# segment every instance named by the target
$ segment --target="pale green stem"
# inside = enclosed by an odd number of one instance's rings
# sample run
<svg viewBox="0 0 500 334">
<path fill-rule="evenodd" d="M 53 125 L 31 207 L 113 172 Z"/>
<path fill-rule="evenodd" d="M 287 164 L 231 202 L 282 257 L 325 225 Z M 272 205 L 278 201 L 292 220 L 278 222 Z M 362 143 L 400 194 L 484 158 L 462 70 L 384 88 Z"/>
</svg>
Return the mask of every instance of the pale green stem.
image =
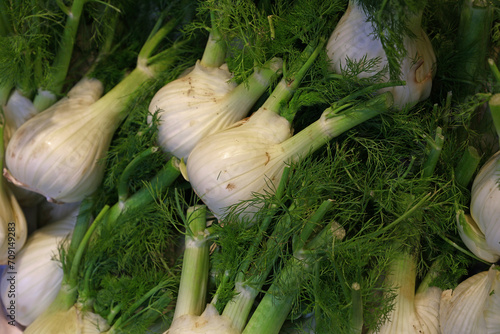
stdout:
<svg viewBox="0 0 500 334">
<path fill-rule="evenodd" d="M 120 316 L 114 323 L 111 329 L 110 328 L 110 333 L 117 332 L 121 332 L 116 329 L 120 329 L 124 327 L 129 323 L 136 317 L 141 313 L 145 311 L 144 309 L 140 309 L 141 305 L 147 301 L 151 297 L 162 289 L 162 285 L 160 284 L 151 289 L 145 294 L 138 299 L 124 312 Z"/>
<path fill-rule="evenodd" d="M 231 319 L 233 327 L 241 331 L 245 326 L 248 317 L 256 297 L 261 290 L 264 283 L 273 267 L 282 246 L 288 238 L 286 230 L 290 228 L 290 219 L 288 215 L 279 221 L 267 243 L 266 249 L 270 250 L 269 254 L 263 254 L 256 262 L 256 272 L 251 273 L 248 280 L 238 280 L 236 286 L 237 295 L 231 300 L 223 311 L 223 315 Z M 302 230 L 299 236 L 293 240 L 294 244 L 293 248 L 298 250 L 294 254 L 301 253 L 314 228 L 318 226 L 323 218 L 331 207 L 333 203 L 326 199 L 308 220 L 306 225 Z M 288 211 L 293 211 L 294 205 L 293 203 Z M 294 269 L 285 269 L 289 271 Z M 288 274 L 279 274 L 286 276 Z"/>
<path fill-rule="evenodd" d="M 392 258 L 392 261 L 389 266 L 389 270 L 385 281 L 388 286 L 394 289 L 393 291 L 396 296 L 394 302 L 394 307 L 388 319 L 401 319 L 414 312 L 415 307 L 414 302 L 417 270 L 416 263 L 414 256 L 404 251 L 401 251 Z"/>
<path fill-rule="evenodd" d="M 367 120 L 368 120 L 387 111 L 392 103 L 392 95 L 388 93 L 378 95 L 365 103 L 361 103 L 339 113 L 335 109 L 329 108 L 324 111 L 320 119 L 310 125 L 295 135 L 283 142 L 279 144 L 288 157 L 294 160 L 301 159 L 314 152 L 334 138 Z"/>
<path fill-rule="evenodd" d="M 303 279 L 308 273 L 314 269 L 313 261 L 316 259 L 316 250 L 323 250 L 328 244 L 338 237 L 332 233 L 332 224 L 328 224 L 319 235 L 309 242 L 305 248 L 301 248 L 294 252 L 293 257 L 288 260 L 275 279 L 256 309 L 241 334 L 274 334 L 279 332 L 292 308 L 293 302 L 297 297 L 299 291 L 299 287 Z M 315 222 L 316 227 L 318 222 Z"/>
<path fill-rule="evenodd" d="M 145 159 L 158 151 L 160 149 L 157 147 L 150 147 L 136 155 L 132 161 L 128 164 L 120 176 L 117 187 L 118 191 L 118 197 L 120 205 L 124 205 L 124 203 L 129 196 L 129 182 L 137 168 Z"/>
<path fill-rule="evenodd" d="M 309 45 L 302 54 L 302 58 L 306 58 L 306 60 L 298 71 L 291 77 L 283 77 L 282 79 L 275 88 L 272 93 L 262 106 L 264 108 L 279 114 L 283 111 L 282 106 L 290 100 L 295 92 L 299 87 L 309 69 L 313 64 L 323 48 L 325 41 L 321 40 L 319 44 L 314 49 Z M 281 115 L 286 118 L 290 122 L 293 120 L 294 114 L 285 114 Z"/>
<path fill-rule="evenodd" d="M 56 101 L 56 95 L 61 93 L 68 71 L 73 51 L 75 40 L 83 10 L 83 8 L 87 0 L 74 0 L 69 12 L 62 36 L 59 42 L 59 47 L 49 73 L 49 82 L 43 90 L 48 91 L 53 94 L 53 99 L 49 98 L 49 95 L 45 94 L 37 94 L 34 99 L 34 105 L 36 109 L 40 111 L 44 110 Z"/>
<path fill-rule="evenodd" d="M 272 82 L 279 74 L 282 67 L 282 59 L 274 58 L 267 62 L 261 67 L 255 69 L 251 76 L 241 83 L 225 96 L 220 102 L 220 109 L 223 110 L 225 109 L 234 111 L 234 113 L 239 113 L 240 118 L 245 117 L 248 112 L 256 102 L 268 88 Z"/>
<path fill-rule="evenodd" d="M 150 186 L 141 188 L 141 189 L 129 197 L 123 202 L 117 202 L 111 207 L 107 216 L 107 222 L 113 222 L 117 220 L 120 215 L 130 209 L 139 208 L 152 202 L 156 198 L 156 194 L 163 192 L 179 177 L 180 173 L 178 166 L 178 160 L 175 158 L 171 158 L 150 182 Z"/>
<path fill-rule="evenodd" d="M 479 165 L 481 157 L 476 149 L 472 146 L 468 146 L 464 152 L 458 164 L 455 169 L 455 180 L 456 184 L 462 187 L 466 188 L 471 181 L 475 172 Z"/>
<path fill-rule="evenodd" d="M 78 279 L 80 268 L 80 264 L 88 244 L 96 228 L 102 221 L 106 219 L 106 215 L 109 209 L 109 205 L 105 205 L 93 222 L 87 230 L 84 236 L 79 244 L 74 256 L 72 260 L 69 276 L 66 283 L 63 279 L 63 284 L 67 283 L 70 288 L 76 288 L 78 283 Z M 75 302 L 73 301 L 70 305 L 71 305 Z M 75 297 L 76 300 L 76 294 Z"/>
<path fill-rule="evenodd" d="M 484 79 L 484 74 L 487 67 L 487 59 L 489 50 L 490 36 L 494 11 L 494 6 L 488 1 L 464 0 L 461 9 L 459 28 L 457 35 L 457 50 L 460 55 L 464 57 L 464 61 L 460 62 L 458 70 L 461 79 L 471 83 L 475 81 Z"/>
<path fill-rule="evenodd" d="M 351 317 L 350 321 L 351 327 L 350 333 L 355 334 L 361 334 L 363 329 L 364 320 L 363 319 L 363 307 L 361 289 L 360 284 L 356 282 L 351 285 L 351 302 L 352 300 L 351 309 Z"/>
<path fill-rule="evenodd" d="M 255 266 L 253 266 L 250 274 L 247 272 L 237 278 L 235 290 L 237 294 L 226 306 L 222 314 L 231 320 L 233 327 L 240 331 L 244 328 L 256 297 L 260 291 L 279 256 L 281 248 L 285 244 L 289 237 L 287 232 L 290 228 L 291 220 L 288 214 L 280 219 L 266 243 L 266 252 L 262 253 L 255 262 Z M 288 211 L 293 211 L 295 203 L 292 203 Z"/>
<path fill-rule="evenodd" d="M 3 114 L 2 108 L 7 102 L 9 98 L 10 94 L 12 90 L 12 86 L 4 84 L 5 85 L 0 85 L 0 110 Z"/>
<path fill-rule="evenodd" d="M 174 319 L 184 315 L 200 315 L 205 307 L 209 269 L 209 245 L 207 241 L 208 235 L 206 229 L 206 217 L 207 211 L 205 206 L 189 207 L 187 214 L 185 245 L 180 284 L 175 308 Z"/>
<path fill-rule="evenodd" d="M 248 271 L 258 251 L 262 241 L 270 224 L 273 220 L 275 214 L 279 208 L 278 204 L 273 204 L 265 211 L 265 215 L 262 221 L 259 225 L 259 230 L 247 252 L 247 255 L 239 267 L 239 273 L 236 278 L 236 282 L 243 282 L 245 275 Z M 286 184 L 288 181 L 288 177 L 290 173 L 290 169 L 287 165 L 284 170 L 276 191 L 274 194 L 275 199 L 279 201 L 282 197 L 284 193 Z M 218 288 L 213 298 L 211 303 L 215 305 L 218 299 L 220 293 L 220 289 L 224 287 L 224 282 Z M 228 274 L 224 276 L 225 283 L 229 279 Z"/>
<path fill-rule="evenodd" d="M 138 56 L 137 67 L 141 67 L 143 66 L 147 67 L 150 60 L 151 56 L 159 46 L 165 37 L 167 35 L 176 27 L 178 23 L 181 18 L 176 18 L 178 19 L 173 19 L 163 25 L 161 20 L 158 21 L 150 36 L 141 49 Z"/>
<path fill-rule="evenodd" d="M 4 148 L 4 134 L 5 122 L 4 117 L 2 112 L 0 112 L 0 168 L 3 170 L 4 166 L 5 151 Z M 5 178 L 2 175 L 2 180 L 0 183 L 0 191 L 3 191 L 3 187 Z M 0 111 L 1 111 L 1 105 L 0 107 Z"/>
<path fill-rule="evenodd" d="M 442 259 L 439 258 L 433 262 L 430 267 L 427 273 L 422 280 L 419 285 L 417 289 L 416 293 L 423 293 L 430 287 L 431 287 L 432 282 L 436 279 L 443 270 L 447 270 L 444 268 L 442 263 Z"/>
<path fill-rule="evenodd" d="M 499 140 L 500 140 L 500 94 L 494 94 L 491 98 L 489 102 L 489 106 L 491 113 L 496 132 Z"/>
<path fill-rule="evenodd" d="M 500 82 L 500 71 L 495 63 L 493 59 L 489 58 L 488 59 L 488 64 L 493 75 L 498 85 Z"/>
<path fill-rule="evenodd" d="M 436 167 L 439 157 L 441 153 L 444 141 L 444 137 L 442 133 L 442 130 L 439 126 L 436 130 L 436 134 L 434 139 L 428 138 L 428 143 L 429 151 L 427 155 L 427 158 L 422 167 L 422 177 L 427 178 L 432 176 Z"/>
<path fill-rule="evenodd" d="M 215 20 L 214 16 L 215 14 L 211 11 L 211 18 L 212 26 L 204 52 L 202 58 L 200 62 L 203 66 L 207 67 L 216 68 L 220 66 L 224 63 L 227 49 L 225 42 L 219 30 L 215 25 Z"/>
</svg>

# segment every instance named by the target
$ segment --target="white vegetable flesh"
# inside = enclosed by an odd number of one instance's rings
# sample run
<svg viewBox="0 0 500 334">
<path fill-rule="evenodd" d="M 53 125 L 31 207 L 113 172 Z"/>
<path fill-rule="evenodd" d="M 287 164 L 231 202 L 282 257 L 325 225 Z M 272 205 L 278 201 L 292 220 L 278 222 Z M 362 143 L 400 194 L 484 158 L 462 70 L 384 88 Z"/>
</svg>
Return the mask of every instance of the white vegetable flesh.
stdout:
<svg viewBox="0 0 500 334">
<path fill-rule="evenodd" d="M 104 318 L 95 313 L 82 311 L 80 305 L 75 305 L 67 310 L 62 310 L 54 312 L 47 316 L 41 317 L 24 331 L 25 334 L 96 334 L 105 333 L 109 328 L 109 326 Z"/>
<path fill-rule="evenodd" d="M 61 265 L 58 260 L 59 256 L 58 247 L 70 237 L 76 220 L 77 210 L 74 210 L 64 218 L 47 225 L 37 230 L 28 238 L 26 243 L 20 252 L 16 254 L 15 265 L 15 277 L 13 283 L 15 287 L 16 319 L 19 323 L 26 326 L 33 322 L 37 317 L 45 311 L 54 300 L 60 289 L 63 276 Z M 9 271 L 4 271 L 0 283 L 0 297 L 5 305 L 9 304 L 12 297 L 10 275 Z"/>
<path fill-rule="evenodd" d="M 281 67 L 282 63 L 281 59 L 275 58 L 270 61 L 267 67 L 255 69 L 254 73 L 244 82 L 238 85 L 231 81 L 232 76 L 225 63 L 219 67 L 208 67 L 203 65 L 201 61 L 197 61 L 193 69 L 186 75 L 169 83 L 157 92 L 150 103 L 149 110 L 152 115 L 158 110 L 159 119 L 158 142 L 164 151 L 177 157 L 186 160 L 194 147 L 204 137 L 227 127 L 240 120 L 247 115 L 253 105 L 269 85 L 273 76 Z M 152 122 L 152 117 L 148 117 L 148 122 Z"/>
<path fill-rule="evenodd" d="M 284 167 L 284 161 L 287 157 L 285 151 L 279 144 L 292 136 L 290 123 L 284 118 L 265 108 L 261 108 L 249 118 L 236 123 L 230 127 L 206 137 L 194 148 L 189 157 L 187 164 L 187 174 L 194 189 L 210 210 L 218 217 L 224 216 L 227 208 L 242 199 L 249 199 L 254 192 L 258 192 L 264 189 L 271 190 L 273 186 L 278 184 Z"/>
<path fill-rule="evenodd" d="M 470 277 L 461 283 L 453 290 L 445 290 L 442 294 L 439 314 L 441 330 L 443 334 L 468 334 L 472 333 L 479 334 L 491 334 L 500 332 L 500 318 L 498 315 L 500 311 L 500 295 L 496 292 L 500 291 L 500 272 L 497 267 L 493 266 L 487 271 L 481 272 Z"/>
<path fill-rule="evenodd" d="M 388 69 L 388 60 L 381 41 L 377 36 L 374 28 L 363 8 L 355 1 L 350 0 L 346 11 L 332 33 L 326 47 L 328 56 L 331 61 L 331 69 L 339 74 L 348 69 L 349 62 L 366 64 L 370 63 L 370 70 L 359 73 L 357 77 L 364 78 L 372 76 L 377 73 Z M 432 82 L 436 69 L 436 59 L 432 45 L 427 35 L 421 26 L 421 12 L 410 20 L 409 27 L 415 36 L 405 36 L 404 43 L 406 55 L 400 64 L 401 75 L 399 79 L 406 81 L 405 85 L 382 89 L 379 91 L 390 91 L 394 97 L 394 105 L 400 108 L 412 105 L 429 97 L 432 86 Z M 398 80 L 398 78 L 391 78 L 386 73 L 381 81 Z"/>
<path fill-rule="evenodd" d="M 14 261 L 16 256 L 23 247 L 26 241 L 28 232 L 28 226 L 25 215 L 14 194 L 3 177 L 0 181 L 0 264 L 8 264 L 9 260 Z"/>
<path fill-rule="evenodd" d="M 232 76 L 226 65 L 216 68 L 204 67 L 198 60 L 193 69 L 186 75 L 169 83 L 157 92 L 150 103 L 149 110 L 152 114 L 158 111 L 160 122 L 158 134 L 158 143 L 163 150 L 170 153 L 179 158 L 186 158 L 199 139 L 218 129 L 229 125 L 241 119 L 245 114 L 237 113 L 228 113 L 221 111 L 225 106 L 218 107 L 222 98 L 236 87 L 236 83 L 230 81 Z M 148 117 L 148 122 L 152 122 L 152 117 Z"/>
<path fill-rule="evenodd" d="M 240 334 L 239 331 L 232 327 L 231 322 L 228 318 L 220 315 L 212 304 L 208 304 L 203 313 L 199 316 L 186 314 L 174 319 L 170 328 L 163 334 Z"/>
<path fill-rule="evenodd" d="M 500 151 L 492 156 L 481 168 L 478 173 L 473 182 L 471 193 L 470 216 L 466 216 L 466 222 L 458 220 L 460 236 L 471 252 L 483 260 L 493 263 L 500 259 L 500 190 L 498 182 L 500 178 Z M 468 224 L 465 229 L 461 224 Z M 472 229 L 472 233 L 466 231 Z"/>
</svg>

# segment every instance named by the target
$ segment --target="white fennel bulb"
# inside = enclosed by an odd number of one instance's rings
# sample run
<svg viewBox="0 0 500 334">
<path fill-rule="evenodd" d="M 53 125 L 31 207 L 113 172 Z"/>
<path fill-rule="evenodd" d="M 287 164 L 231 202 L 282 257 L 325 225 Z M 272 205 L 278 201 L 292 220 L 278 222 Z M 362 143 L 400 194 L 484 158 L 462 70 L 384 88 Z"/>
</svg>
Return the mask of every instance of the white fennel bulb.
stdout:
<svg viewBox="0 0 500 334">
<path fill-rule="evenodd" d="M 15 300 L 16 311 L 15 320 L 21 324 L 26 326 L 33 322 L 54 300 L 60 289 L 63 276 L 63 271 L 60 263 L 57 259 L 59 255 L 59 246 L 71 236 L 76 220 L 77 210 L 74 210 L 64 218 L 42 227 L 29 236 L 23 248 L 16 255 L 12 270 L 3 271 L 0 284 L 0 297 L 5 305 L 11 304 L 11 300 Z"/>
<path fill-rule="evenodd" d="M 193 69 L 187 74 L 169 83 L 157 92 L 150 103 L 149 110 L 152 115 L 158 110 L 159 122 L 158 137 L 159 145 L 164 151 L 177 157 L 186 159 L 193 148 L 203 137 L 229 126 L 245 117 L 253 105 L 268 87 L 274 75 L 281 67 L 282 61 L 274 58 L 266 67 L 256 69 L 253 74 L 244 82 L 239 85 L 231 81 L 232 75 L 225 64 L 218 67 L 206 66 L 201 61 L 197 61 Z M 152 122 L 152 117 L 148 117 L 148 122 Z"/>
<path fill-rule="evenodd" d="M 431 334 L 440 334 L 438 317 L 442 290 L 436 287 L 431 287 L 427 286 L 423 289 L 415 291 L 416 275 L 416 263 L 414 258 L 410 254 L 403 253 L 392 261 L 390 273 L 387 276 L 387 280 L 392 284 L 395 290 L 396 296 L 394 300 L 394 306 L 387 319 L 382 325 L 378 331 L 370 333 L 385 334 L 418 334 L 422 333 Z"/>
<path fill-rule="evenodd" d="M 15 258 L 26 242 L 28 231 L 28 225 L 24 213 L 17 200 L 4 178 L 1 176 L 0 185 L 0 264 L 7 264 L 11 261 L 15 262 Z"/>
<path fill-rule="evenodd" d="M 217 218 L 223 218 L 227 213 L 228 208 L 242 201 L 251 199 L 254 193 L 263 194 L 267 192 L 273 193 L 281 178 L 284 169 L 287 164 L 300 160 L 324 145 L 333 138 L 366 120 L 378 115 L 389 107 L 392 101 L 390 95 L 382 94 L 368 102 L 359 104 L 343 112 L 339 112 L 330 108 L 324 111 L 318 120 L 293 136 L 290 123 L 286 119 L 264 105 L 248 118 L 236 123 L 230 127 L 203 138 L 195 147 L 189 156 L 186 166 L 188 179 L 196 193 Z M 250 218 L 260 207 L 247 207 L 245 211 Z"/>
<path fill-rule="evenodd" d="M 487 334 L 500 333 L 500 296 L 497 291 L 500 291 L 500 272 L 496 266 L 492 266 L 489 270 L 474 275 L 462 282 L 453 290 L 446 290 L 442 292 L 439 316 L 441 329 L 442 334 Z"/>
<path fill-rule="evenodd" d="M 362 62 L 366 65 L 370 61 L 370 71 L 359 72 L 358 77 L 363 78 L 369 77 L 388 68 L 388 60 L 381 41 L 378 37 L 372 23 L 362 7 L 356 1 L 350 0 L 346 11 L 339 21 L 328 41 L 326 46 L 327 54 L 331 61 L 331 67 L 334 72 L 341 73 L 348 68 L 349 62 Z M 381 91 L 390 91 L 394 97 L 394 106 L 401 107 L 410 106 L 429 97 L 432 86 L 432 81 L 436 67 L 436 59 L 432 45 L 427 35 L 421 26 L 421 18 L 421 11 L 410 20 L 408 27 L 415 36 L 404 36 L 404 44 L 406 54 L 400 65 L 401 78 L 390 78 L 387 73 L 381 81 L 387 82 L 391 80 L 404 80 L 406 85 L 381 89 Z"/>
<path fill-rule="evenodd" d="M 498 184 L 500 177 L 500 151 L 492 156 L 481 168 L 478 173 L 473 182 L 471 193 L 470 215 L 465 215 L 466 220 L 458 216 L 458 224 L 460 236 L 466 245 L 475 255 L 484 260 L 493 263 L 500 259 L 500 189 Z"/>
<path fill-rule="evenodd" d="M 15 307 L 8 305 L 4 305 L 0 298 L 0 333 L 5 334 L 18 334 L 23 333 L 24 327 L 19 324 L 15 321 Z M 0 276 L 2 275 L 3 271 L 7 269 L 7 266 L 0 266 Z M 10 309 L 6 308 L 9 307 Z"/>
<path fill-rule="evenodd" d="M 224 316 L 219 314 L 215 307 L 211 304 L 208 304 L 203 313 L 199 316 L 187 314 L 175 318 L 170 327 L 164 334 L 241 334 L 238 330 L 233 327 L 230 319 Z"/>
<path fill-rule="evenodd" d="M 35 107 L 30 99 L 21 94 L 18 90 L 14 90 L 3 109 L 5 121 L 4 136 L 4 142 L 5 146 L 6 146 L 13 133 L 25 122 L 32 117 L 38 113 L 38 111 Z"/>
<path fill-rule="evenodd" d="M 224 214 L 227 208 L 241 200 L 249 199 L 254 192 L 261 192 L 265 189 L 270 191 L 273 184 L 278 185 L 284 166 L 284 160 L 287 160 L 286 153 L 280 144 L 292 136 L 290 124 L 286 119 L 265 108 L 261 108 L 250 117 L 234 124 L 230 127 L 206 137 L 196 145 L 191 153 L 187 162 L 187 174 L 190 182 L 196 192 L 215 216 L 221 218 Z"/>
<path fill-rule="evenodd" d="M 80 305 L 75 305 L 66 310 L 59 310 L 50 314 L 49 316 L 39 318 L 38 320 L 31 325 L 27 327 L 24 333 L 29 334 L 31 333 L 36 334 L 96 334 L 105 333 L 109 328 L 109 326 L 104 318 L 97 314 L 86 311 L 82 311 Z"/>
<path fill-rule="evenodd" d="M 14 134 L 10 140 L 6 152 L 6 166 L 8 170 L 7 176 L 10 181 L 17 185 L 42 194 L 50 201 L 67 202 L 77 202 L 93 192 L 101 182 L 104 165 L 97 162 L 105 154 L 115 128 L 113 117 L 99 109 L 91 107 L 99 98 L 104 90 L 101 81 L 90 79 L 84 79 L 69 91 L 67 96 L 23 124 Z"/>
</svg>

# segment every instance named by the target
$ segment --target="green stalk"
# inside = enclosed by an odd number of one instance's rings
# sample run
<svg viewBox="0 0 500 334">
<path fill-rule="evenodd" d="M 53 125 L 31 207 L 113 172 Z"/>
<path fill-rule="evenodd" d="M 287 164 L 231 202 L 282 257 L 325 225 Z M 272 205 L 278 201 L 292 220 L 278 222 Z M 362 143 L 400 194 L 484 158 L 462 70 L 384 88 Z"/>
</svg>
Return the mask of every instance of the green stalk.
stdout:
<svg viewBox="0 0 500 334">
<path fill-rule="evenodd" d="M 243 110 L 241 111 L 249 110 L 268 88 L 272 81 L 276 79 L 282 67 L 282 61 L 278 58 L 273 58 L 268 61 L 261 67 L 255 68 L 254 72 L 243 82 L 241 83 L 230 92 L 226 94 L 221 102 L 221 110 L 225 108 L 225 104 L 229 105 L 227 110 Z"/>
<path fill-rule="evenodd" d="M 443 145 L 444 141 L 444 137 L 442 133 L 442 130 L 439 126 L 436 130 L 436 134 L 434 140 L 428 138 L 428 145 L 430 148 L 428 153 L 427 158 L 422 167 L 422 178 L 428 178 L 432 176 L 436 167 Z"/>
<path fill-rule="evenodd" d="M 185 248 L 182 267 L 181 278 L 173 320 L 184 315 L 201 315 L 205 307 L 205 301 L 207 290 L 209 267 L 209 245 L 207 241 L 209 236 L 206 232 L 206 217 L 207 211 L 205 206 L 190 207 L 187 212 L 186 223 Z"/>
<path fill-rule="evenodd" d="M 278 210 L 279 206 L 273 203 L 268 210 L 265 211 L 265 215 L 262 221 L 259 225 L 259 231 L 247 252 L 247 255 L 239 267 L 239 272 L 236 278 L 236 282 L 242 282 L 251 265 L 254 258 L 258 251 L 264 237 L 275 214 Z M 284 170 L 276 191 L 274 194 L 275 199 L 279 201 L 283 196 L 290 172 L 290 168 L 287 166 Z M 212 304 L 216 305 L 220 291 L 224 284 L 220 284 L 211 302 Z M 226 274 L 223 279 L 228 280 L 229 278 Z"/>
<path fill-rule="evenodd" d="M 237 280 L 236 287 L 238 294 L 231 300 L 225 308 L 222 314 L 232 320 L 233 327 L 241 331 L 245 328 L 245 324 L 249 315 L 255 299 L 264 284 L 280 253 L 281 249 L 289 237 L 287 232 L 290 228 L 290 216 L 286 215 L 280 219 L 266 244 L 266 252 L 260 255 L 253 268 L 249 274 L 246 270 L 241 272 L 248 274 L 246 280 L 240 276 Z M 304 240 L 308 239 L 315 227 L 317 227 L 332 204 L 328 199 L 319 207 L 311 217 L 302 231 L 300 236 L 296 241 L 296 245 L 300 247 L 304 244 Z M 293 211 L 295 204 L 292 204 L 288 211 Z"/>
<path fill-rule="evenodd" d="M 457 185 L 466 188 L 471 181 L 475 172 L 479 165 L 481 157 L 476 149 L 472 146 L 468 146 L 464 152 L 458 164 L 455 169 L 455 181 Z"/>
<path fill-rule="evenodd" d="M 428 271 L 420 283 L 418 287 L 416 292 L 417 294 L 422 293 L 423 293 L 430 287 L 431 287 L 432 282 L 436 279 L 443 270 L 447 270 L 443 266 L 443 262 L 441 258 L 439 258 L 433 262 L 430 267 Z"/>
<path fill-rule="evenodd" d="M 490 32 L 492 27 L 494 8 L 490 1 L 476 0 L 464 0 L 461 10 L 459 28 L 457 35 L 457 52 L 462 55 L 463 59 L 458 65 L 457 72 L 460 78 L 472 84 L 480 80 L 484 80 L 487 67 L 487 59 L 489 51 Z"/>
<path fill-rule="evenodd" d="M 106 214 L 110 206 L 105 206 L 89 228 L 75 252 L 73 259 L 68 272 L 64 274 L 61 287 L 56 297 L 49 307 L 45 310 L 43 314 L 38 317 L 36 321 L 43 321 L 44 318 L 50 316 L 56 312 L 69 309 L 74 305 L 77 300 L 78 279 L 81 260 L 83 256 L 88 243 L 95 229 L 101 222 L 106 215 Z"/>
<path fill-rule="evenodd" d="M 142 207 L 155 200 L 156 196 L 155 194 L 163 192 L 177 179 L 180 174 L 178 166 L 178 159 L 172 157 L 151 181 L 149 187 L 144 187 L 129 197 L 126 201 L 115 203 L 110 209 L 106 218 L 107 222 L 113 222 L 117 220 L 120 215 L 128 210 Z"/>
<path fill-rule="evenodd" d="M 112 327 L 110 328 L 109 333 L 120 332 L 118 329 L 125 327 L 125 323 L 126 324 L 133 320 L 133 318 L 137 316 L 146 310 L 139 310 L 142 304 L 150 298 L 155 294 L 162 289 L 162 285 L 160 284 L 151 289 L 144 295 L 133 303 L 114 323 Z"/>
<path fill-rule="evenodd" d="M 304 227 L 299 236 L 294 240 L 293 244 L 293 248 L 294 252 L 304 248 L 307 242 L 315 229 L 329 210 L 330 210 L 333 205 L 333 200 L 325 200 L 318 208 L 311 217 L 308 222 Z"/>
<path fill-rule="evenodd" d="M 260 246 L 263 239 L 275 214 L 280 207 L 276 204 L 272 204 L 269 210 L 265 212 L 265 216 L 263 219 L 261 224 L 259 224 L 259 233 L 255 238 L 252 244 L 248 249 L 247 256 L 240 266 L 240 272 L 238 276 L 237 281 L 241 281 L 244 279 L 244 275 L 249 269 L 252 263 L 252 261 L 259 250 L 259 246 Z M 276 191 L 274 195 L 277 201 L 281 200 L 285 189 L 285 186 L 288 181 L 288 177 L 290 172 L 290 168 L 286 167 L 282 173 L 282 177 Z"/>
<path fill-rule="evenodd" d="M 78 279 L 80 267 L 81 259 L 82 259 L 86 249 L 89 241 L 93 234 L 97 226 L 104 220 L 109 209 L 109 205 L 105 205 L 93 222 L 87 230 L 84 236 L 79 244 L 71 263 L 70 271 L 69 272 L 69 277 L 65 277 L 63 281 L 63 285 L 66 283 L 71 289 L 75 288 L 75 294 L 74 299 L 72 298 L 68 300 L 68 308 L 73 305 L 76 298 L 76 288 L 78 284 Z M 73 299 L 73 301 L 70 300 Z"/>
<path fill-rule="evenodd" d="M 350 333 L 355 334 L 361 334 L 363 329 L 364 320 L 363 319 L 363 305 L 362 300 L 361 289 L 360 284 L 356 282 L 351 285 L 351 298 L 352 302 L 351 309 L 351 320 L 350 318 L 351 328 Z"/>
<path fill-rule="evenodd" d="M 260 291 L 280 254 L 280 252 L 289 237 L 287 232 L 290 230 L 291 220 L 289 215 L 285 215 L 279 220 L 274 229 L 272 234 L 266 242 L 266 251 L 260 254 L 251 270 L 243 274 L 247 277 L 238 277 L 235 286 L 237 294 L 226 306 L 221 314 L 231 320 L 232 326 L 240 331 L 244 328 L 256 297 Z M 292 204 L 289 210 L 292 211 L 295 204 Z"/>
<path fill-rule="evenodd" d="M 166 36 L 176 27 L 181 18 L 180 16 L 176 19 L 172 19 L 162 26 L 162 20 L 159 20 L 155 26 L 148 39 L 142 47 L 138 55 L 137 67 L 143 67 L 147 68 L 151 64 L 151 59 L 155 59 L 152 55 Z M 173 47 L 169 48 L 172 49 Z"/>
<path fill-rule="evenodd" d="M 3 113 L 0 112 L 0 167 L 3 171 L 4 165 L 5 154 L 4 145 L 4 137 L 5 119 L 4 121 Z M 2 177 L 2 181 L 0 183 L 0 191 L 3 191 L 3 188 L 5 183 L 5 179 L 6 178 Z M 0 110 L 1 112 L 1 107 Z"/>
<path fill-rule="evenodd" d="M 335 237 L 332 233 L 332 225 L 328 224 L 317 237 L 312 240 L 305 248 L 298 249 L 286 264 L 275 279 L 258 306 L 242 332 L 242 334 L 271 334 L 279 332 L 290 312 L 299 291 L 299 287 L 303 279 L 314 267 L 313 262 L 316 258 L 316 250 L 324 249 Z M 311 251 L 306 250 L 311 248 Z"/>
<path fill-rule="evenodd" d="M 290 122 L 293 120 L 294 114 L 283 112 L 282 106 L 290 100 L 295 92 L 297 90 L 309 69 L 313 64 L 320 53 L 323 49 L 325 41 L 321 40 L 314 50 L 311 45 L 307 46 L 301 56 L 301 60 L 305 58 L 305 61 L 298 71 L 291 77 L 283 77 L 273 91 L 271 95 L 264 103 L 261 108 L 264 108 L 272 111 L 284 117 Z"/>
<path fill-rule="evenodd" d="M 495 63 L 493 59 L 489 58 L 487 60 L 490 70 L 492 73 L 497 84 L 497 86 L 500 82 L 500 71 Z"/>
<path fill-rule="evenodd" d="M 91 223 L 92 217 L 92 210 L 94 204 L 92 198 L 88 197 L 82 201 L 80 205 L 78 214 L 72 234 L 70 244 L 66 253 L 65 260 L 63 263 L 63 267 L 64 271 L 68 274 L 75 255 L 77 250 L 83 239 Z"/>
<path fill-rule="evenodd" d="M 392 95 L 389 93 L 384 93 L 374 97 L 370 100 L 351 107 L 340 113 L 335 108 L 329 108 L 324 111 L 320 119 L 310 125 L 295 135 L 280 144 L 284 151 L 290 157 L 294 159 L 299 159 L 310 153 L 314 152 L 334 138 L 365 121 L 370 119 L 388 110 L 392 103 Z M 346 108 L 344 105 L 339 108 Z"/>
<path fill-rule="evenodd" d="M 137 168 L 139 164 L 143 162 L 146 158 L 157 152 L 160 149 L 157 147 L 150 147 L 140 153 L 136 156 L 134 158 L 126 167 L 120 176 L 117 187 L 118 191 L 118 196 L 119 202 L 122 206 L 126 200 L 129 196 L 129 182 Z"/>
<path fill-rule="evenodd" d="M 489 106 L 491 113 L 496 132 L 499 139 L 500 141 L 500 94 L 494 94 L 489 101 Z"/>
<path fill-rule="evenodd" d="M 218 27 L 216 28 L 215 15 L 212 11 L 210 14 L 211 18 L 211 29 L 205 49 L 202 58 L 200 62 L 202 66 L 216 68 L 222 65 L 225 61 L 227 47 Z"/>
<path fill-rule="evenodd" d="M 10 20 L 6 14 L 7 13 L 6 4 L 6 0 L 0 0 L 0 37 L 4 36 L 8 36 L 11 32 L 11 25 Z"/>
<path fill-rule="evenodd" d="M 405 251 L 401 250 L 393 257 L 391 262 L 389 265 L 389 270 L 385 280 L 386 284 L 393 289 L 396 296 L 394 302 L 394 307 L 391 313 L 388 321 L 396 319 L 406 319 L 408 315 L 414 312 L 415 308 L 414 300 L 415 298 L 415 293 L 417 269 L 415 257 Z"/>
<path fill-rule="evenodd" d="M 68 14 L 66 22 L 62 36 L 59 42 L 59 48 L 49 73 L 49 81 L 47 85 L 43 90 L 50 92 L 50 94 L 37 94 L 34 99 L 34 105 L 38 111 L 44 110 L 56 101 L 56 95 L 60 94 L 61 92 L 67 75 L 77 33 L 84 6 L 87 0 L 74 0 Z"/>
<path fill-rule="evenodd" d="M 2 84 L 1 86 L 0 84 L 0 110 L 3 115 L 3 111 L 2 108 L 7 102 L 9 97 L 12 90 L 12 88 L 10 85 L 6 84 Z"/>
</svg>

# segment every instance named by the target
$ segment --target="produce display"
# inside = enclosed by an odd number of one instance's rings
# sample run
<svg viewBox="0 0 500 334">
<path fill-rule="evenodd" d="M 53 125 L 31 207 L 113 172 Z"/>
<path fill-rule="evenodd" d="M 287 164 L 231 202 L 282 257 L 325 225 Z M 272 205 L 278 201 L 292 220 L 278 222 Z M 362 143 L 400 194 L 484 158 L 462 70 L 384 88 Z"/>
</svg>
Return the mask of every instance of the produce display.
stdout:
<svg viewBox="0 0 500 334">
<path fill-rule="evenodd" d="M 441 334 L 500 333 L 500 315 L 500 2 L 493 0 L 300 0 L 143 0 L 0 0 L 0 257 L 0 333 L 67 334 L 79 333 L 210 334 L 389 334 L 414 333 Z"/>
</svg>

